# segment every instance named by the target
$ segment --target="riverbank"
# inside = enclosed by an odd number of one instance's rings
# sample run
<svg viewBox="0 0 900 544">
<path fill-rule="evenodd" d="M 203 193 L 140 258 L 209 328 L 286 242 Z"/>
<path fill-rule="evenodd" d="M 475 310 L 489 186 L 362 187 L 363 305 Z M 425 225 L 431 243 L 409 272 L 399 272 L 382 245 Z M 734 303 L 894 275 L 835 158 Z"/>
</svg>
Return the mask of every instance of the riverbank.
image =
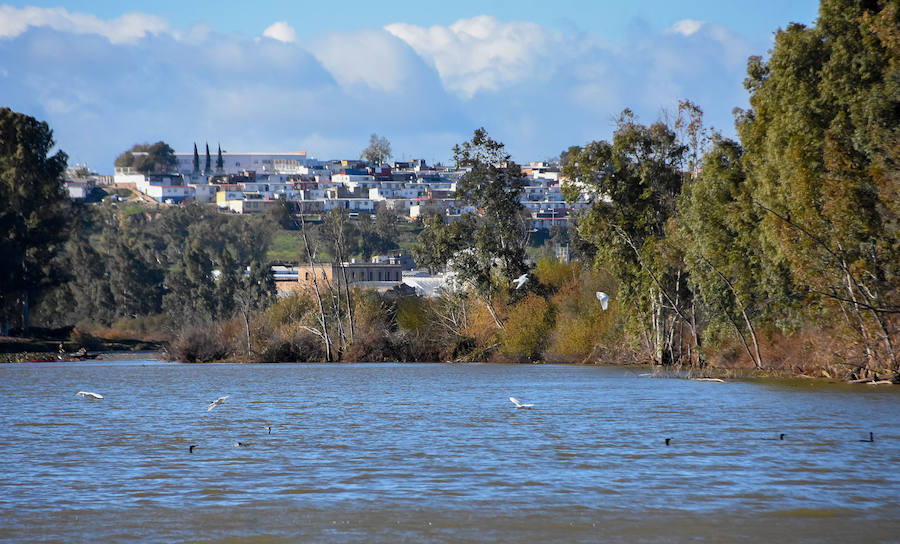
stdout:
<svg viewBox="0 0 900 544">
<path fill-rule="evenodd" d="M 150 342 L 138 339 L 119 339 L 115 340 L 93 339 L 88 347 L 69 340 L 50 338 L 18 337 L 6 337 L 0 336 L 0 363 L 14 363 L 26 361 L 42 361 L 77 360 L 81 357 L 78 352 L 83 346 L 87 351 L 87 359 L 102 358 L 109 358 L 114 355 L 116 359 L 140 358 L 152 354 L 156 357 L 162 357 L 163 344 L 158 342 Z M 62 345 L 64 353 L 60 353 L 59 345 Z"/>
</svg>

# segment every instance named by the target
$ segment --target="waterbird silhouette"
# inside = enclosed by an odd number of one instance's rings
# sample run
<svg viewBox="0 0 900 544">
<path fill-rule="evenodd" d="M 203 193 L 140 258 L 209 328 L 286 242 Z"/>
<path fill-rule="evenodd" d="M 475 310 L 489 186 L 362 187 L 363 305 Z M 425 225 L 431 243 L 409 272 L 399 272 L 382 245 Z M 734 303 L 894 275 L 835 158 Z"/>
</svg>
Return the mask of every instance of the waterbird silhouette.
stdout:
<svg viewBox="0 0 900 544">
<path fill-rule="evenodd" d="M 864 442 L 869 443 L 874 442 L 874 436 L 873 432 L 870 432 L 869 434 L 869 438 L 867 439 L 862 439 L 858 441 L 860 442 Z"/>
<path fill-rule="evenodd" d="M 516 407 L 517 408 L 531 408 L 535 405 L 531 404 L 526 404 L 522 403 L 515 398 L 513 397 L 509 397 L 509 399 Z"/>
<path fill-rule="evenodd" d="M 671 438 L 665 438 L 665 442 L 666 446 L 669 446 L 670 444 Z"/>
<path fill-rule="evenodd" d="M 779 440 L 783 441 L 785 436 L 786 436 L 785 433 L 780 433 L 778 437 L 779 438 L 763 438 L 763 440 Z"/>
<path fill-rule="evenodd" d="M 596 297 L 600 302 L 602 310 L 607 310 L 608 304 L 609 299 L 610 301 L 610 296 L 604 292 L 596 292 Z"/>
<path fill-rule="evenodd" d="M 249 443 L 246 443 L 238 441 L 234 443 L 234 447 L 245 447 L 249 446 Z"/>
<path fill-rule="evenodd" d="M 210 411 L 217 406 L 218 406 L 225 402 L 225 400 L 231 395 L 227 395 L 225 396 L 219 397 L 219 398 L 209 404 L 208 411 Z"/>
<path fill-rule="evenodd" d="M 523 274 L 514 280 L 513 281 L 516 285 L 515 289 L 518 289 L 522 287 L 528 280 L 528 274 L 526 273 L 527 274 Z"/>
<path fill-rule="evenodd" d="M 267 429 L 269 435 L 270 433 L 271 435 L 271 429 L 272 429 L 270 425 L 267 425 L 263 428 Z"/>
<path fill-rule="evenodd" d="M 103 396 L 97 393 L 84 391 L 80 391 L 76 393 L 76 396 L 80 396 L 83 398 L 88 398 L 101 399 L 104 397 Z"/>
<path fill-rule="evenodd" d="M 193 453 L 194 449 L 199 445 L 193 444 L 189 446 L 189 453 Z"/>
</svg>

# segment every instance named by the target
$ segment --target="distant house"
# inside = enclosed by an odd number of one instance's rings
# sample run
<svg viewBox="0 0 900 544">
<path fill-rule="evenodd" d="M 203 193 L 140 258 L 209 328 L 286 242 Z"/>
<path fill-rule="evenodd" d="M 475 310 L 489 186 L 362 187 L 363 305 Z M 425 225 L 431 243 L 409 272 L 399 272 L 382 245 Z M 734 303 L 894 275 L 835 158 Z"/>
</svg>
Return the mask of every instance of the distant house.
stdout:
<svg viewBox="0 0 900 544">
<path fill-rule="evenodd" d="M 153 184 L 146 184 L 143 190 L 139 189 L 148 196 L 160 202 L 170 203 L 180 203 L 194 196 L 194 188 L 189 186 L 181 185 Z"/>
<path fill-rule="evenodd" d="M 359 287 L 370 287 L 379 290 L 387 290 L 402 282 L 402 268 L 400 264 L 388 263 L 360 263 L 354 261 L 347 263 L 319 263 L 314 266 L 304 265 L 272 268 L 278 293 L 282 294 L 299 289 L 304 289 L 312 286 L 314 277 L 320 282 L 320 286 L 325 283 L 338 284 L 346 277 L 348 284 Z"/>
<path fill-rule="evenodd" d="M 85 200 L 94 188 L 94 184 L 88 181 L 82 181 L 66 180 L 65 184 L 69 195 L 74 200 Z"/>
<path fill-rule="evenodd" d="M 223 166 L 222 171 L 207 172 L 207 174 L 237 174 L 249 170 L 260 172 L 280 172 L 294 174 L 299 174 L 305 168 L 315 165 L 318 161 L 308 158 L 305 151 L 298 152 L 266 153 L 232 153 L 222 152 Z M 182 174 L 191 174 L 194 170 L 194 157 L 193 152 L 185 153 L 174 153 L 176 161 L 176 170 Z M 214 169 L 217 158 L 217 152 L 210 154 Z M 201 168 L 205 162 L 205 156 L 200 156 Z"/>
</svg>

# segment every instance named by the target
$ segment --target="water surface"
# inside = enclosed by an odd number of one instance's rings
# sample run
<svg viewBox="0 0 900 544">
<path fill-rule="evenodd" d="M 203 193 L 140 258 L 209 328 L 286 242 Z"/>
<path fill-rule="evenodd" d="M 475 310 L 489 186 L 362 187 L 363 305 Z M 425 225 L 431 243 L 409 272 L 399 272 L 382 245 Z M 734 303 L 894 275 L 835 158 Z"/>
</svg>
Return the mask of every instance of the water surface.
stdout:
<svg viewBox="0 0 900 544">
<path fill-rule="evenodd" d="M 606 367 L 460 364 L 250 365 L 222 364 L 186 365 L 148 360 L 0 365 L 0 539 L 11 541 L 395 542 L 544 541 L 586 542 L 681 541 L 900 541 L 900 433 L 900 395 L 893 389 L 794 388 L 746 382 L 721 383 L 644 378 L 629 370 Z M 79 390 L 100 392 L 102 401 L 77 398 Z M 508 396 L 536 405 L 532 410 L 515 409 Z M 230 394 L 225 403 L 207 412 L 209 401 Z M 874 431 L 875 442 L 860 442 Z"/>
</svg>

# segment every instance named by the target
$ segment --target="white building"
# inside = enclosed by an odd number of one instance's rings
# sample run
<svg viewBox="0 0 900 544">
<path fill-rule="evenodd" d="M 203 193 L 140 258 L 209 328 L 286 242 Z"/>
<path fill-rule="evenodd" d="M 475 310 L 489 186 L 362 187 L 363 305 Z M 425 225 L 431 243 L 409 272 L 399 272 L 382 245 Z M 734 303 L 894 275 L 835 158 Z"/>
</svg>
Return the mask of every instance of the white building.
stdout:
<svg viewBox="0 0 900 544">
<path fill-rule="evenodd" d="M 314 159 L 309 159 L 305 151 L 278 153 L 222 153 L 223 165 L 222 174 L 237 174 L 244 171 L 249 171 L 273 173 L 300 174 L 303 168 L 313 165 L 318 162 Z M 175 153 L 177 172 L 184 174 L 191 174 L 194 170 L 194 154 L 190 153 Z M 216 169 L 217 151 L 210 150 L 210 160 L 212 172 L 208 172 L 208 174 L 218 173 Z M 199 152 L 199 166 L 201 171 L 205 170 L 206 158 L 205 148 Z"/>
</svg>

